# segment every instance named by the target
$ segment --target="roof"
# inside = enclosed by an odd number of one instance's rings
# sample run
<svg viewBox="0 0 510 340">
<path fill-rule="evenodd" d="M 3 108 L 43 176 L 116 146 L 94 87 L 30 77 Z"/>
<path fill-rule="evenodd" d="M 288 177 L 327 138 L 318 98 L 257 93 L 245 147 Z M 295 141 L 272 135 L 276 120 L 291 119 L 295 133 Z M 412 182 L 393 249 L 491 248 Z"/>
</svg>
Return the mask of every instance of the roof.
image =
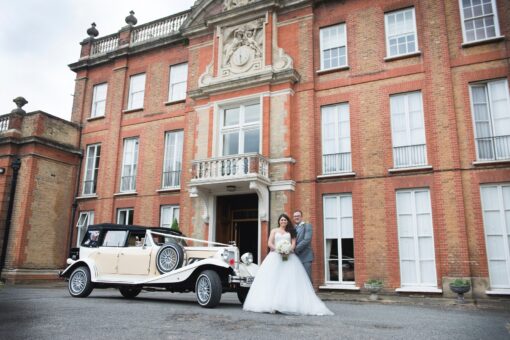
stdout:
<svg viewBox="0 0 510 340">
<path fill-rule="evenodd" d="M 182 233 L 168 228 L 164 228 L 151 226 L 129 225 L 116 224 L 110 223 L 104 223 L 100 224 L 88 225 L 88 230 L 117 230 L 140 231 L 145 231 L 148 229 L 159 232 L 176 235 L 182 235 Z"/>
</svg>

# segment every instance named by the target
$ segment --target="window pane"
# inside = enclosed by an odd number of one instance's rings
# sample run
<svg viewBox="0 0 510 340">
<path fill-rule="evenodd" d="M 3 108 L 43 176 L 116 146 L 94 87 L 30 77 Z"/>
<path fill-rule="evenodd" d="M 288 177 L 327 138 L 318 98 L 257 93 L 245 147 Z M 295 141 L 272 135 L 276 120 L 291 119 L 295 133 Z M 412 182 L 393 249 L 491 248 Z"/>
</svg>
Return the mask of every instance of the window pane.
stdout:
<svg viewBox="0 0 510 340">
<path fill-rule="evenodd" d="M 255 129 L 257 130 L 250 130 L 245 132 L 244 135 L 245 138 L 244 143 L 244 153 L 257 152 L 259 152 L 259 145 L 260 141 L 259 140 L 259 136 L 260 134 L 259 129 Z"/>
<path fill-rule="evenodd" d="M 260 105 L 258 104 L 253 104 L 255 105 L 251 105 L 245 106 L 245 110 L 244 119 L 245 123 L 249 123 L 258 122 L 260 119 Z"/>
<path fill-rule="evenodd" d="M 227 109 L 224 110 L 224 126 L 228 126 L 237 125 L 239 124 L 239 114 L 240 110 L 237 106 L 237 108 Z"/>
<path fill-rule="evenodd" d="M 223 142 L 223 155 L 229 155 L 238 154 L 239 152 L 239 134 L 240 133 L 237 132 L 233 133 L 229 133 L 224 135 Z"/>
</svg>

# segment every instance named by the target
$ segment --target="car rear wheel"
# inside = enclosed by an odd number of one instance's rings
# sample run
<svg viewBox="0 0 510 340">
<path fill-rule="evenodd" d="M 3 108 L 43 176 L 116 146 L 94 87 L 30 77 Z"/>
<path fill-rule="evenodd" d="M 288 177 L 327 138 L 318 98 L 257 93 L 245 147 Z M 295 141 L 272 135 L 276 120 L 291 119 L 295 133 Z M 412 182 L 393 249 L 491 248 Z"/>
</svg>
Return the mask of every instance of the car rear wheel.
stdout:
<svg viewBox="0 0 510 340">
<path fill-rule="evenodd" d="M 203 307 L 208 308 L 212 308 L 218 305 L 220 301 L 222 293 L 222 285 L 221 280 L 217 272 L 213 270 L 204 270 L 198 277 L 196 283 L 195 290 L 197 298 L 198 303 Z"/>
<path fill-rule="evenodd" d="M 170 272 L 178 268 L 182 265 L 184 256 L 184 252 L 181 246 L 177 244 L 173 243 L 167 243 L 162 246 L 159 250 L 156 257 L 156 266 L 159 272 L 163 274 Z"/>
<path fill-rule="evenodd" d="M 72 273 L 69 279 L 68 288 L 70 295 L 74 297 L 85 297 L 89 296 L 93 289 L 93 286 L 91 280 L 90 272 L 88 268 L 84 266 L 80 266 L 75 269 Z"/>
<path fill-rule="evenodd" d="M 242 305 L 245 301 L 249 291 L 249 288 L 245 287 L 239 287 L 237 290 L 237 294 L 238 298 Z"/>
<path fill-rule="evenodd" d="M 119 290 L 122 296 L 129 299 L 132 299 L 139 295 L 140 291 L 141 293 L 141 288 L 137 287 L 120 287 Z"/>
</svg>

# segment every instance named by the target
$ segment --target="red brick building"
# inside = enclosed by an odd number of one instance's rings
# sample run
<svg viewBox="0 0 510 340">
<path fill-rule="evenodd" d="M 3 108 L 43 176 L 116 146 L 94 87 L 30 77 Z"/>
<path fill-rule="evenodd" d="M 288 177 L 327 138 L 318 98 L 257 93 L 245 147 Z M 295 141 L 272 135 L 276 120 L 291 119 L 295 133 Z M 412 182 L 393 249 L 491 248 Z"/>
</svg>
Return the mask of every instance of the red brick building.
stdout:
<svg viewBox="0 0 510 340">
<path fill-rule="evenodd" d="M 73 123 L 40 111 L 26 113 L 21 107 L 27 102 L 24 98 L 19 97 L 14 100 L 19 107 L 11 112 L 0 117 L 0 278 L 9 282 L 55 279 L 59 276 L 57 271 L 65 266 L 71 239 L 72 208 L 76 187 L 81 153 L 78 148 L 80 135 L 79 126 Z"/>
<path fill-rule="evenodd" d="M 419 292 L 450 295 L 447 283 L 456 278 L 471 279 L 476 297 L 510 293 L 510 134 L 509 67 L 510 3 L 498 0 L 401 0 L 367 1 L 253 0 L 237 1 L 201 0 L 188 11 L 137 26 L 131 15 L 120 32 L 98 38 L 94 27 L 88 30 L 90 37 L 83 41 L 80 59 L 69 66 L 77 75 L 72 121 L 83 126 L 81 144 L 85 153 L 78 196 L 77 237 L 89 222 L 111 222 L 169 226 L 177 220 L 182 231 L 191 236 L 224 242 L 235 239 L 242 251 L 252 251 L 261 262 L 267 251 L 267 236 L 280 213 L 301 209 L 314 228 L 314 284 L 322 289 L 359 290 L 369 278 L 383 279 L 387 292 Z"/>
</svg>

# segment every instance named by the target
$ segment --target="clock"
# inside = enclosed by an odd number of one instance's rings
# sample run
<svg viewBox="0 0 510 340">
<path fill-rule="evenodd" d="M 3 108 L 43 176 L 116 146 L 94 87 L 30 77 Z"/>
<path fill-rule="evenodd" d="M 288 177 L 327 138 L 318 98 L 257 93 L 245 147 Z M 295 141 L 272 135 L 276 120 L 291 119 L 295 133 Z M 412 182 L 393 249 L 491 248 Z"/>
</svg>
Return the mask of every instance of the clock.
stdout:
<svg viewBox="0 0 510 340">
<path fill-rule="evenodd" d="M 251 58 L 253 52 L 251 48 L 247 46 L 241 46 L 233 53 L 232 58 L 232 63 L 236 66 L 240 67 L 245 65 Z"/>
</svg>

